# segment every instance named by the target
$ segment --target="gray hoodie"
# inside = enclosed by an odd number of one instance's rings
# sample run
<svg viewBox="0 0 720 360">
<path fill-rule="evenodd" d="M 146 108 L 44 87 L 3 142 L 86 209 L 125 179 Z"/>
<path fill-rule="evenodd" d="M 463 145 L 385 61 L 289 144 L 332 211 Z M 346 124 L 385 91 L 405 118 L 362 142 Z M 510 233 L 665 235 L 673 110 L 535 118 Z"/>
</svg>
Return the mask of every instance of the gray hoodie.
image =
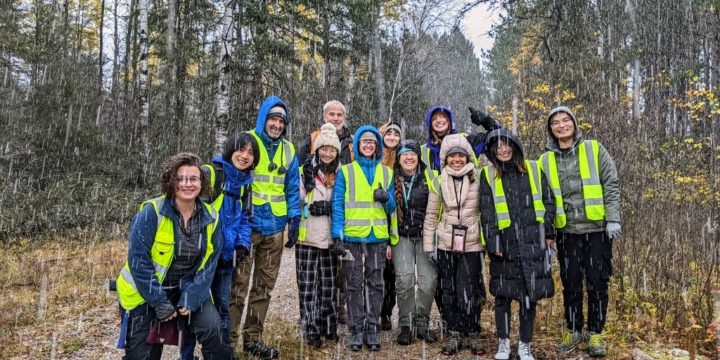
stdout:
<svg viewBox="0 0 720 360">
<path fill-rule="evenodd" d="M 599 143 L 599 156 L 600 180 L 603 187 L 603 198 L 605 209 L 605 221 L 593 221 L 586 218 L 578 158 L 578 147 L 584 140 L 577 126 L 577 120 L 574 113 L 567 107 L 562 106 L 551 110 L 547 118 L 547 128 L 549 136 L 549 140 L 546 145 L 546 150 L 555 153 L 559 179 L 563 198 L 565 212 L 567 217 L 567 225 L 558 231 L 577 234 L 605 231 L 605 222 L 620 222 L 620 189 L 618 175 L 613 159 L 603 145 Z M 557 139 L 553 136 L 550 126 L 550 118 L 558 112 L 568 113 L 573 120 L 575 127 L 575 140 L 571 148 L 560 150 Z"/>
</svg>

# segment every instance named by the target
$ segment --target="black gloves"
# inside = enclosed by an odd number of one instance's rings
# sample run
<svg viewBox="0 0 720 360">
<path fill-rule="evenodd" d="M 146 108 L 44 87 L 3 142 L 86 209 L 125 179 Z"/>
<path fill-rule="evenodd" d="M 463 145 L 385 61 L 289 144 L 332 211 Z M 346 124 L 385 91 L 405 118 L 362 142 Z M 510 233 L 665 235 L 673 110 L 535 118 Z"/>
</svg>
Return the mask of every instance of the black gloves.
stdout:
<svg viewBox="0 0 720 360">
<path fill-rule="evenodd" d="M 335 242 L 331 249 L 331 254 L 335 256 L 340 257 L 344 256 L 347 252 L 348 251 L 345 246 L 344 241 L 341 239 L 337 238 L 332 240 Z"/>
<path fill-rule="evenodd" d="M 332 209 L 331 202 L 322 200 L 324 201 L 315 201 L 309 205 L 309 211 L 312 216 L 324 216 L 331 215 Z"/>
<path fill-rule="evenodd" d="M 373 194 L 374 200 L 380 202 L 384 204 L 385 203 L 389 200 L 389 196 L 388 192 L 381 188 L 377 188 L 379 189 L 375 189 Z"/>
<path fill-rule="evenodd" d="M 242 246 L 237 246 L 235 249 L 235 258 L 236 264 L 239 264 L 249 255 L 250 251 L 247 247 L 240 245 Z"/>
<path fill-rule="evenodd" d="M 288 240 L 284 246 L 289 249 L 294 247 L 298 239 L 299 233 L 299 229 L 300 217 L 289 218 L 288 225 Z"/>
<path fill-rule="evenodd" d="M 157 320 L 163 321 L 170 318 L 176 312 L 176 308 L 169 302 L 164 302 L 153 308 L 155 309 Z"/>
<path fill-rule="evenodd" d="M 303 185 L 307 193 L 310 193 L 315 187 L 315 182 L 314 178 L 317 173 L 316 170 L 316 165 L 314 165 L 314 156 L 308 156 L 308 158 L 303 165 L 303 169 L 302 173 L 303 179 Z"/>
<path fill-rule="evenodd" d="M 482 126 L 486 131 L 490 131 L 494 129 L 495 121 L 487 114 L 473 108 L 472 106 L 468 108 L 471 113 L 471 119 L 472 123 L 478 126 Z"/>
</svg>

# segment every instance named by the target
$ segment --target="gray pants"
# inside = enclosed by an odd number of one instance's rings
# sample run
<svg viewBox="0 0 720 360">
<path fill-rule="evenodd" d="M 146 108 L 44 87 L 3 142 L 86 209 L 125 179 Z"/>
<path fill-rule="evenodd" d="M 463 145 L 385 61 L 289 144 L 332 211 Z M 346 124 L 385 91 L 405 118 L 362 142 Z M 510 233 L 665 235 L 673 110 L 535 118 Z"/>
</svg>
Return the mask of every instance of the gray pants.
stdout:
<svg viewBox="0 0 720 360">
<path fill-rule="evenodd" d="M 386 261 L 386 242 L 380 243 L 347 243 L 347 247 L 354 258 L 354 261 L 343 260 L 342 264 L 344 276 L 348 315 L 348 327 L 352 333 L 369 332 L 377 332 L 379 328 L 384 289 L 383 272 Z"/>
<path fill-rule="evenodd" d="M 399 311 L 399 326 L 404 327 L 410 327 L 414 324 L 416 328 L 423 329 L 427 328 L 437 282 L 437 270 L 435 266 L 423 251 L 423 241 L 421 237 L 414 238 L 401 238 L 398 244 L 392 248 L 392 261 L 395 267 L 396 292 Z M 415 292 L 416 278 L 417 280 L 417 296 Z"/>
</svg>

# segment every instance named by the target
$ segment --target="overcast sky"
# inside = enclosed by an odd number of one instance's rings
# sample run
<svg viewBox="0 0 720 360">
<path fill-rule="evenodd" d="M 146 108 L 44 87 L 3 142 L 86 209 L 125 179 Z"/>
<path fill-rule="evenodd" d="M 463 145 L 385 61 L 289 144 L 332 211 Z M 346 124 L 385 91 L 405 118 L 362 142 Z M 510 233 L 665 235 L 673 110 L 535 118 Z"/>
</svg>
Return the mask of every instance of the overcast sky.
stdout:
<svg viewBox="0 0 720 360">
<path fill-rule="evenodd" d="M 481 50 L 489 50 L 493 45 L 493 40 L 488 34 L 492 25 L 498 22 L 500 14 L 498 10 L 492 11 L 486 4 L 481 4 L 467 13 L 462 23 L 465 36 L 473 43 L 476 56 L 480 59 Z"/>
</svg>

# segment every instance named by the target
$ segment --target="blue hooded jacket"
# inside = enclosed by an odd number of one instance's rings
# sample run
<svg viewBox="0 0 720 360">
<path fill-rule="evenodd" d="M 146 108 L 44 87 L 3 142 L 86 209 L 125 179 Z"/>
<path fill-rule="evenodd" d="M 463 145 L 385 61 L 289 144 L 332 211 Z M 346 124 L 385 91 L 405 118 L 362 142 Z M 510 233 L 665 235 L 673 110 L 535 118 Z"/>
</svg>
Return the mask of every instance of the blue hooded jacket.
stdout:
<svg viewBox="0 0 720 360">
<path fill-rule="evenodd" d="M 366 178 L 371 185 L 374 180 L 376 166 L 382 161 L 383 147 L 382 136 L 376 128 L 370 125 L 363 125 L 355 132 L 353 143 L 354 161 L 359 163 Z M 375 243 L 389 241 L 389 238 L 377 238 L 373 232 L 366 238 L 356 238 L 344 236 L 345 209 L 344 200 L 346 188 L 344 176 L 342 171 L 338 171 L 332 195 L 332 216 L 331 233 L 333 239 L 340 238 L 347 242 L 360 243 Z M 375 135 L 378 144 L 375 155 L 372 159 L 368 159 L 362 156 L 359 151 L 359 140 L 362 134 L 369 131 Z M 390 214 L 396 210 L 396 203 L 394 195 L 394 181 L 390 181 L 390 186 L 386 190 L 390 195 L 389 199 L 384 205 L 385 213 Z"/>
<path fill-rule="evenodd" d="M 450 121 L 450 130 L 448 134 L 457 134 L 456 125 L 456 119 L 454 114 L 450 108 L 445 106 L 434 106 L 428 110 L 424 123 L 428 131 L 428 137 L 425 145 L 430 149 L 431 164 L 425 164 L 431 168 L 431 169 L 441 171 L 440 160 L 440 145 L 434 145 L 433 140 L 431 118 L 434 112 L 438 111 L 442 111 L 449 115 Z M 472 135 L 466 136 L 473 149 L 477 158 L 485 152 L 485 137 L 487 133 L 480 133 Z M 495 124 L 495 128 L 501 128 L 500 124 L 496 122 Z"/>
<path fill-rule="evenodd" d="M 151 257 L 151 252 L 158 226 L 158 219 L 153 206 L 147 205 L 139 212 L 134 217 L 130 227 L 128 258 L 128 264 L 138 291 L 145 301 L 153 308 L 169 301 L 165 291 L 155 275 L 155 269 Z M 192 312 L 197 311 L 202 304 L 210 297 L 210 288 L 214 275 L 220 251 L 214 251 L 202 270 L 197 272 L 207 249 L 204 229 L 201 244 L 201 255 L 192 270 L 182 277 L 179 283 L 181 295 L 177 306 L 187 308 Z M 175 207 L 175 199 L 165 200 L 158 213 L 172 220 L 175 234 L 179 233 L 182 222 L 181 216 Z M 203 229 L 215 220 L 198 198 L 197 205 L 201 215 L 200 224 Z M 221 231 L 216 230 L 211 240 L 214 248 L 219 249 L 223 240 Z M 175 242 L 176 249 L 180 242 Z"/>
<path fill-rule="evenodd" d="M 235 249 L 241 246 L 250 251 L 252 244 L 250 236 L 251 232 L 248 213 L 243 212 L 242 205 L 239 199 L 239 192 L 242 187 L 252 183 L 252 176 L 250 171 L 240 171 L 222 157 L 218 155 L 213 158 L 212 162 L 223 166 L 224 182 L 224 189 L 225 195 L 219 212 L 220 218 L 220 225 L 224 239 L 221 254 L 222 261 L 231 262 L 234 256 Z M 216 272 L 232 272 L 234 268 L 218 268 Z"/>
<path fill-rule="evenodd" d="M 299 167 L 297 157 L 298 156 L 294 155 L 290 164 L 278 164 L 286 167 L 287 171 L 285 175 L 285 192 L 287 208 L 287 216 L 278 217 L 273 214 L 269 203 L 257 206 L 253 206 L 253 215 L 251 218 L 251 227 L 253 232 L 257 232 L 265 236 L 269 236 L 284 230 L 289 218 L 290 229 L 295 229 L 299 228 L 300 208 Z M 265 127 L 268 113 L 271 108 L 277 105 L 285 107 L 287 115 L 285 130 L 290 124 L 290 114 L 288 109 L 284 102 L 277 96 L 269 96 L 263 102 L 258 112 L 255 129 L 262 142 L 259 146 L 264 146 L 271 160 L 274 157 L 275 153 L 283 142 L 281 140 L 287 130 L 284 131 L 280 138 L 272 139 L 265 131 Z"/>
</svg>

